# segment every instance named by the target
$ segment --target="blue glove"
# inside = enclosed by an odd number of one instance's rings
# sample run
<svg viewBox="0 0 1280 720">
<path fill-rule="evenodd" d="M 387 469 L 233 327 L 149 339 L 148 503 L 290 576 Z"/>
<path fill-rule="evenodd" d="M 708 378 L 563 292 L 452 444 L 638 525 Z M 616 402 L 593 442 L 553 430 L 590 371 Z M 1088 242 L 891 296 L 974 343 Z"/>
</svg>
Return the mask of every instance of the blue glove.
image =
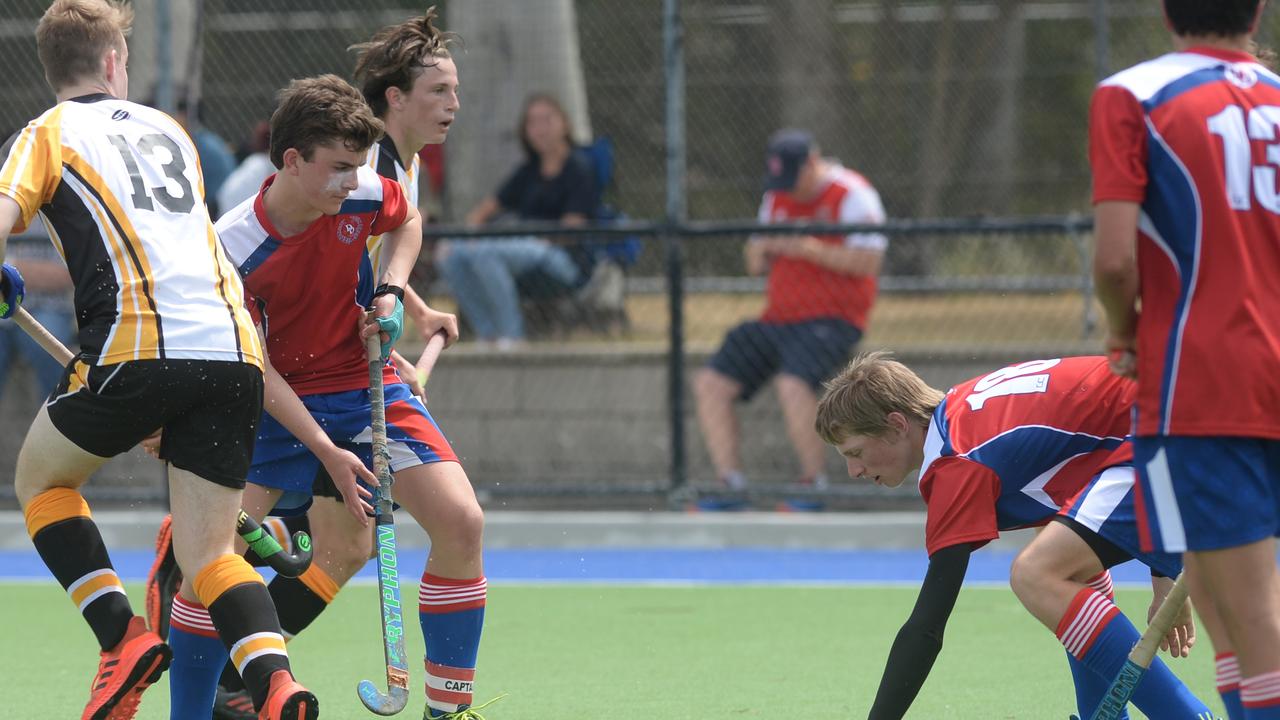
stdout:
<svg viewBox="0 0 1280 720">
<path fill-rule="evenodd" d="M 0 267 L 0 291 L 4 295 L 0 303 L 0 319 L 8 319 L 12 317 L 23 301 L 25 290 L 25 283 L 18 269 L 11 264 L 5 263 Z"/>
<path fill-rule="evenodd" d="M 379 330 L 388 334 L 388 340 L 382 343 L 382 360 L 385 361 L 389 358 L 392 347 L 401 336 L 403 331 L 403 320 L 404 310 L 402 301 L 395 296 L 395 306 L 391 315 L 387 317 L 377 317 L 376 320 L 379 326 Z"/>
</svg>

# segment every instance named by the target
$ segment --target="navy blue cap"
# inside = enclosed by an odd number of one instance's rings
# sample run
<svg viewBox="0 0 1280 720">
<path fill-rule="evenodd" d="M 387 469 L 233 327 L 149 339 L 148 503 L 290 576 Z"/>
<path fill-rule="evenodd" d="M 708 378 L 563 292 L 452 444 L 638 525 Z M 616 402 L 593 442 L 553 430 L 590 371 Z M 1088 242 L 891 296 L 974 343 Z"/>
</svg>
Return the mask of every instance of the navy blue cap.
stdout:
<svg viewBox="0 0 1280 720">
<path fill-rule="evenodd" d="M 795 187 L 800 170 L 809 157 L 815 147 L 815 142 L 811 133 L 797 129 L 784 129 L 776 132 L 770 137 L 766 153 L 765 189 L 789 191 Z"/>
</svg>

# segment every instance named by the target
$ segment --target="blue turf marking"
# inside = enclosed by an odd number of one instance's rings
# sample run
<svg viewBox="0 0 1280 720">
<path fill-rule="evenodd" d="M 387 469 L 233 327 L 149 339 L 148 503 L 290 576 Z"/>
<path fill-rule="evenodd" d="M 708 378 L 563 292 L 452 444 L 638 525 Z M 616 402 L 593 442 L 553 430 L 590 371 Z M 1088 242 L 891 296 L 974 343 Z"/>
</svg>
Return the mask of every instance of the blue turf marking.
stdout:
<svg viewBox="0 0 1280 720">
<path fill-rule="evenodd" d="M 754 548 L 711 550 L 685 549 L 589 549 L 492 549 L 485 552 L 486 575 L 492 583 L 515 582 L 654 583 L 759 584 L 917 584 L 923 579 L 928 560 L 922 550 L 789 550 Z M 1013 552 L 985 550 L 973 554 L 966 581 L 975 584 L 1006 584 Z M 53 580 L 51 575 L 35 551 L 0 551 L 0 580 Z M 154 556 L 147 550 L 122 550 L 111 553 L 117 573 L 126 581 L 144 581 Z M 1144 566 L 1131 562 L 1113 569 L 1113 577 L 1117 583 L 1149 584 L 1149 573 Z M 425 564 L 426 550 L 400 550 L 400 565 L 406 569 L 406 577 L 415 576 Z M 376 565 L 369 562 L 357 577 L 376 581 Z"/>
</svg>

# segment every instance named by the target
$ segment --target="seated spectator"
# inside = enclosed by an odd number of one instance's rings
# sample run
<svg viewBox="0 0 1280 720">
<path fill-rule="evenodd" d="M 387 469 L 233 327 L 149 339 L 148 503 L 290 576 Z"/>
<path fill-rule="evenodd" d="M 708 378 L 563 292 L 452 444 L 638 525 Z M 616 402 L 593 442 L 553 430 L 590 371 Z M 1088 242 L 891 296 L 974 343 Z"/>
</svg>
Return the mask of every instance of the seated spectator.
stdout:
<svg viewBox="0 0 1280 720">
<path fill-rule="evenodd" d="M 64 344 L 74 348 L 76 331 L 72 297 L 72 282 L 67 267 L 50 241 L 41 222 L 35 222 L 25 234 L 9 238 L 6 254 L 7 260 L 18 267 L 25 281 L 26 295 L 21 306 Z M 14 362 L 20 359 L 33 370 L 37 396 L 43 401 L 61 379 L 63 366 L 13 322 L 0 323 L 0 392 L 4 387 Z"/>
<path fill-rule="evenodd" d="M 268 121 L 261 121 L 254 129 L 246 146 L 248 153 L 235 169 L 225 180 L 217 193 L 216 198 L 219 215 L 224 214 L 245 200 L 255 196 L 266 178 L 276 171 L 269 155 L 270 125 Z"/>
<path fill-rule="evenodd" d="M 505 217 L 519 221 L 555 221 L 567 226 L 585 225 L 599 201 L 591 163 L 574 145 L 569 118 L 558 101 L 548 95 L 536 94 L 526 100 L 518 130 L 526 158 L 499 188 L 496 194 L 483 200 L 466 217 L 467 225 L 480 226 Z M 585 281 L 582 271 L 566 247 L 546 238 L 529 236 L 455 241 L 442 244 L 437 264 L 478 339 L 507 351 L 524 343 L 526 336 L 516 278 L 534 270 L 567 287 L 577 287 Z"/>
<path fill-rule="evenodd" d="M 693 384 L 700 428 L 721 487 L 732 490 L 745 490 L 748 484 L 741 464 L 739 427 L 733 403 L 748 400 L 774 378 L 788 436 L 800 463 L 799 484 L 810 487 L 825 486 L 825 445 L 814 429 L 820 384 L 843 366 L 862 337 L 877 290 L 877 278 L 888 239 L 880 233 L 856 233 L 847 235 L 760 235 L 750 238 L 744 250 L 746 269 L 751 275 L 767 275 L 766 302 L 763 316 L 732 328 L 709 363 L 699 371 Z M 821 155 L 812 135 L 801 130 L 782 130 L 771 136 L 766 154 L 766 186 L 759 213 L 761 224 L 809 220 L 857 224 L 882 224 L 886 216 L 878 193 L 863 176 Z M 788 510 L 820 510 L 820 503 L 798 499 L 785 501 Z M 699 505 L 706 510 L 732 509 L 739 503 L 711 499 Z"/>
</svg>

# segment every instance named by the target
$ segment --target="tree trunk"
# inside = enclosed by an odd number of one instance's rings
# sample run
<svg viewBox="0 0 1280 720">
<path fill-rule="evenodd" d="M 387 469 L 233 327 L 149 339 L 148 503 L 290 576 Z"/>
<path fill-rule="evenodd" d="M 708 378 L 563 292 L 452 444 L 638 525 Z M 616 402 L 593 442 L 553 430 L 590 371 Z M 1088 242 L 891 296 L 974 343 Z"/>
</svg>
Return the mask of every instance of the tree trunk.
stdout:
<svg viewBox="0 0 1280 720">
<path fill-rule="evenodd" d="M 780 120 L 783 126 L 804 128 L 812 132 L 820 145 L 834 143 L 839 135 L 848 131 L 845 108 L 840 104 L 843 81 L 841 70 L 846 64 L 840 54 L 840 35 L 836 21 L 834 0 L 788 0 L 776 4 L 773 14 L 774 44 L 778 69 Z"/>
<path fill-rule="evenodd" d="M 573 0 L 467 0 L 448 4 L 444 27 L 459 34 L 463 41 L 455 50 L 462 99 L 457 121 L 446 144 L 447 170 L 446 196 L 448 220 L 458 221 L 476 202 L 493 193 L 522 157 L 516 128 L 526 95 L 542 91 L 554 95 L 566 108 L 580 143 L 591 138 L 584 74 L 580 58 L 576 15 Z"/>
</svg>

